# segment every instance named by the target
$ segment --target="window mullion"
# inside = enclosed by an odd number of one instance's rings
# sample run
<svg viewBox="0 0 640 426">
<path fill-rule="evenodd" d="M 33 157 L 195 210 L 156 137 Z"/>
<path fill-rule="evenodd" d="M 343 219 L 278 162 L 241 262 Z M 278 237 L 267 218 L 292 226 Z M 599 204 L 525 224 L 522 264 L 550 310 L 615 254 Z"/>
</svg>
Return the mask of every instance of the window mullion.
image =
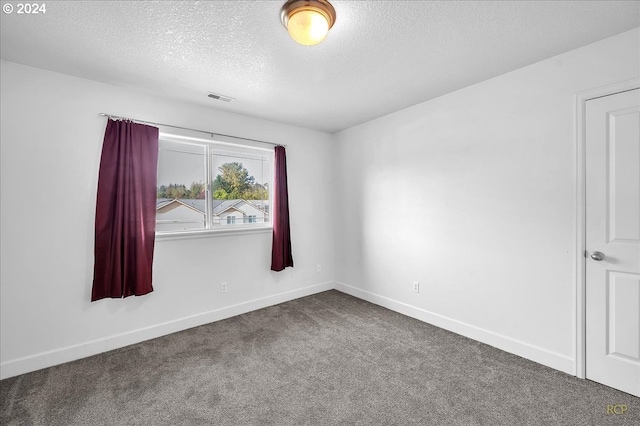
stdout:
<svg viewBox="0 0 640 426">
<path fill-rule="evenodd" d="M 210 148 L 208 145 L 204 145 L 205 153 L 204 159 L 205 163 L 205 174 L 206 178 L 205 187 L 205 205 L 206 225 L 206 229 L 211 229 L 212 227 L 213 214 L 212 213 L 212 201 L 213 197 L 211 185 L 212 181 L 211 159 L 210 156 Z"/>
</svg>

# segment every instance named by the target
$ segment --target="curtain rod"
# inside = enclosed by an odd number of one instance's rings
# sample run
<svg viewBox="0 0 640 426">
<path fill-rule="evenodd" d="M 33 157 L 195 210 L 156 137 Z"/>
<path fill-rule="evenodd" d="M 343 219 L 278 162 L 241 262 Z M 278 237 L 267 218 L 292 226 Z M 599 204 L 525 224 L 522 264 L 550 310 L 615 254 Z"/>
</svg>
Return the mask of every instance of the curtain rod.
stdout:
<svg viewBox="0 0 640 426">
<path fill-rule="evenodd" d="M 172 125 L 131 118 L 123 117 L 105 113 L 101 113 L 98 115 L 107 117 L 114 120 L 126 120 L 134 122 L 141 124 L 146 124 L 166 127 L 190 131 L 202 133 L 209 135 L 212 137 L 216 136 L 220 136 L 243 140 L 267 144 L 275 146 L 282 146 L 286 147 L 286 145 L 278 144 L 271 142 L 248 138 L 240 137 L 237 136 L 207 131 Z"/>
</svg>

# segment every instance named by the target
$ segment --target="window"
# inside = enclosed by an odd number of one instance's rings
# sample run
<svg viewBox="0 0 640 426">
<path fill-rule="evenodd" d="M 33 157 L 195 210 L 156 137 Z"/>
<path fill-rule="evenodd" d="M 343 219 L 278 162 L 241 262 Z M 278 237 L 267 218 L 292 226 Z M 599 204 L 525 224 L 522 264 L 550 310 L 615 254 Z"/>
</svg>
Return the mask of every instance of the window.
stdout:
<svg viewBox="0 0 640 426">
<path fill-rule="evenodd" d="M 156 232 L 161 233 L 189 232 L 229 229 L 230 225 L 237 229 L 270 226 L 269 204 L 273 162 L 273 149 L 220 141 L 209 141 L 197 138 L 168 135 L 161 132 L 159 146 Z"/>
</svg>

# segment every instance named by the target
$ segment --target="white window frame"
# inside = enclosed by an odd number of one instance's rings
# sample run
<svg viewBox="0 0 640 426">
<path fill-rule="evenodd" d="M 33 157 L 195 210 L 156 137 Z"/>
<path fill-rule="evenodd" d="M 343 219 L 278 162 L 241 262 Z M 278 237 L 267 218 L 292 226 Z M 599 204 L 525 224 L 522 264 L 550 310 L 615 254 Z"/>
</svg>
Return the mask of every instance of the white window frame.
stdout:
<svg viewBox="0 0 640 426">
<path fill-rule="evenodd" d="M 185 239 L 221 236 L 236 234 L 269 233 L 273 228 L 272 202 L 273 174 L 275 158 L 274 148 L 271 144 L 248 141 L 239 142 L 233 138 L 216 135 L 209 138 L 203 137 L 204 134 L 182 130 L 178 133 L 175 129 L 165 130 L 160 126 L 159 140 L 195 145 L 199 145 L 204 147 L 205 174 L 207 178 L 205 185 L 205 200 L 212 201 L 213 197 L 211 185 L 212 177 L 211 154 L 214 149 L 222 149 L 231 152 L 235 148 L 241 151 L 253 151 L 257 153 L 269 155 L 270 171 L 268 178 L 270 207 L 267 221 L 250 223 L 236 223 L 229 226 L 181 231 L 155 231 L 156 240 L 173 239 Z M 213 214 L 210 202 L 205 202 L 205 221 L 210 227 L 213 222 Z"/>
</svg>

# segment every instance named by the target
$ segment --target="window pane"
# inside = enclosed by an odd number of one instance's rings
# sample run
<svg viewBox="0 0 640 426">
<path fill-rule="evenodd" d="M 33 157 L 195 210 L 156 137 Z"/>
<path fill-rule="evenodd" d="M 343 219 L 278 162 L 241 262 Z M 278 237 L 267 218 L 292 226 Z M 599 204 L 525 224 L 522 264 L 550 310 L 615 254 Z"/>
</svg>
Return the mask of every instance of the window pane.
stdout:
<svg viewBox="0 0 640 426">
<path fill-rule="evenodd" d="M 205 147 L 201 145 L 174 142 L 160 140 L 158 173 L 157 212 L 156 231 L 178 231 L 202 229 L 206 228 L 205 191 L 206 174 L 205 170 Z"/>
<path fill-rule="evenodd" d="M 225 145 L 203 140 L 182 140 L 179 136 L 161 135 L 158 172 L 157 211 L 156 232 L 173 232 L 212 229 L 223 229 L 235 226 L 257 226 L 270 223 L 269 210 L 269 191 L 273 158 L 272 151 L 261 148 L 237 145 Z"/>
<path fill-rule="evenodd" d="M 212 186 L 212 227 L 240 224 L 260 224 L 269 222 L 269 188 L 271 175 L 270 162 L 270 157 L 266 154 L 257 153 L 248 149 L 237 149 L 229 150 L 213 149 L 211 156 Z"/>
</svg>

